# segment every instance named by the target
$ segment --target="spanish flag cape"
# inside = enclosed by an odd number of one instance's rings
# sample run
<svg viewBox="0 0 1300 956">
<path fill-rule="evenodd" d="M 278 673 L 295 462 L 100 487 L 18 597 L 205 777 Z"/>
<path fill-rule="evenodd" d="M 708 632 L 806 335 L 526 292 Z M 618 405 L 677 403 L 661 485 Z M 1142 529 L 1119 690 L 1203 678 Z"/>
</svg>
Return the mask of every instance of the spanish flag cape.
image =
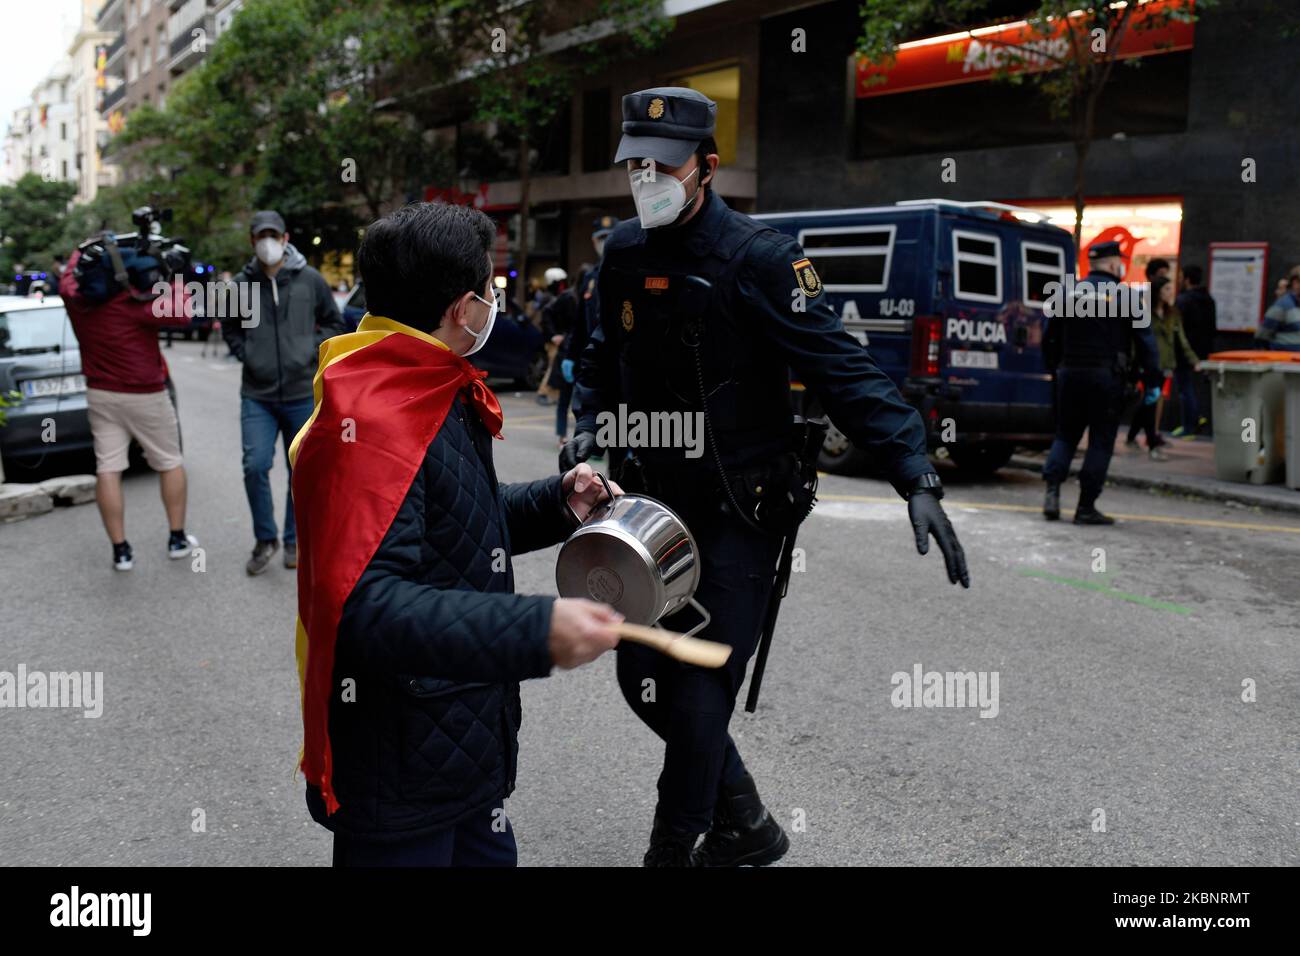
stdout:
<svg viewBox="0 0 1300 956">
<path fill-rule="evenodd" d="M 482 381 L 487 375 L 432 336 L 392 320 L 367 314 L 356 332 L 331 338 L 322 343 L 314 386 L 314 411 L 289 448 L 292 488 L 298 532 L 298 610 L 296 645 L 305 738 L 300 763 L 306 779 L 320 789 L 330 815 L 340 807 L 331 785 L 332 759 L 328 730 L 330 697 L 340 689 L 333 686 L 334 649 L 343 606 L 390 526 L 420 466 L 427 449 L 441 427 L 457 394 L 464 390 L 491 433 L 499 438 L 503 415 L 496 398 Z"/>
</svg>

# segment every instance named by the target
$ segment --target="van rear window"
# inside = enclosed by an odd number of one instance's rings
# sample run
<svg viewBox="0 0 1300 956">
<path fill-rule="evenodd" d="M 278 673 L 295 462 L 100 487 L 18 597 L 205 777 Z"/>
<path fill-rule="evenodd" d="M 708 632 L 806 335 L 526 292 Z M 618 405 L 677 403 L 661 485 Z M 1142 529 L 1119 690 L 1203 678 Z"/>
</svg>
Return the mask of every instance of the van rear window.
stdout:
<svg viewBox="0 0 1300 956">
<path fill-rule="evenodd" d="M 866 292 L 887 290 L 896 228 L 893 224 L 884 226 L 822 227 L 801 230 L 797 239 L 815 264 L 827 292 Z"/>
<path fill-rule="evenodd" d="M 999 237 L 981 233 L 969 232 L 953 229 L 955 292 L 956 297 L 977 301 L 1002 302 L 1002 270 Z"/>
<path fill-rule="evenodd" d="M 1022 242 L 1023 301 L 1028 305 L 1041 307 L 1048 296 L 1046 286 L 1050 283 L 1059 283 L 1063 282 L 1065 255 L 1061 247 Z"/>
</svg>

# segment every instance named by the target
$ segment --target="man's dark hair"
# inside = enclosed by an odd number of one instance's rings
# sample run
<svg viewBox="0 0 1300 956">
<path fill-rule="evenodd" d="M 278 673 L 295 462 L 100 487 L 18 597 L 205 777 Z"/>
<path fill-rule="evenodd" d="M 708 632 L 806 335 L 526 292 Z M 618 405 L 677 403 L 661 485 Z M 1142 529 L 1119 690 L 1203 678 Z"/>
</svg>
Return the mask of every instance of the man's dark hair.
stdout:
<svg viewBox="0 0 1300 956">
<path fill-rule="evenodd" d="M 496 229 L 491 219 L 473 207 L 441 203 L 419 203 L 406 206 L 369 226 L 357 254 L 358 267 L 365 287 L 368 310 L 375 315 L 387 317 L 427 333 L 436 330 L 448 305 L 468 291 L 481 295 L 491 272 L 487 256 L 495 241 Z"/>
<path fill-rule="evenodd" d="M 1201 267 L 1197 265 L 1188 265 L 1183 268 L 1183 275 L 1186 281 L 1193 287 L 1199 287 L 1202 283 L 1203 275 L 1203 271 Z"/>
<path fill-rule="evenodd" d="M 1149 260 L 1145 267 L 1146 276 L 1148 280 L 1152 280 L 1154 274 L 1161 269 L 1170 270 L 1170 263 L 1166 259 L 1158 257 Z"/>
<path fill-rule="evenodd" d="M 707 166 L 706 159 L 707 155 L 718 152 L 718 148 L 714 137 L 710 136 L 702 140 L 698 143 L 695 151 L 698 165 L 701 171 L 700 176 L 702 180 Z M 710 180 L 704 187 L 707 189 L 712 187 L 714 181 Z"/>
</svg>

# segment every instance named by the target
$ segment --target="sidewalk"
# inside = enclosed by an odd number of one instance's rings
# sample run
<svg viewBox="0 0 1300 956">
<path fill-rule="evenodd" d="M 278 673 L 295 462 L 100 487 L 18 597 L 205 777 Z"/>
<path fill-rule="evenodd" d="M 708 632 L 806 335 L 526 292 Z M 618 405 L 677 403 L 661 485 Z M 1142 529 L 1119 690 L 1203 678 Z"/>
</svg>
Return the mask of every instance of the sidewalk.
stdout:
<svg viewBox="0 0 1300 956">
<path fill-rule="evenodd" d="M 1170 459 L 1164 462 L 1151 461 L 1141 438 L 1137 451 L 1125 447 L 1125 430 L 1121 429 L 1108 473 L 1108 482 L 1139 488 L 1154 488 L 1178 494 L 1190 494 L 1218 501 L 1231 501 L 1246 505 L 1300 513 L 1300 492 L 1282 484 L 1258 485 L 1220 480 L 1215 477 L 1213 442 L 1208 439 L 1183 440 L 1170 438 L 1164 448 Z M 1014 455 L 1008 466 L 1041 472 L 1047 452 L 1026 452 Z M 1076 475 L 1086 446 L 1086 441 L 1081 446 L 1072 464 L 1071 475 Z"/>
</svg>

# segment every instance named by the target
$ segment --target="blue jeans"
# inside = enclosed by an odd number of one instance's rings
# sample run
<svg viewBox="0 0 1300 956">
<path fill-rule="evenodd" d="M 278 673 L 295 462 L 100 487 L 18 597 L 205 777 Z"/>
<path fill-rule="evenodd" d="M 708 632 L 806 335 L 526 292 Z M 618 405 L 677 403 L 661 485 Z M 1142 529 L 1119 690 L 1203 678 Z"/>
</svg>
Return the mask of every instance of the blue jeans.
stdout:
<svg viewBox="0 0 1300 956">
<path fill-rule="evenodd" d="M 513 829 L 501 805 L 477 812 L 458 824 L 422 837 L 393 842 L 383 842 L 334 833 L 333 841 L 333 866 L 338 867 L 513 867 L 517 865 L 517 850 Z"/>
<path fill-rule="evenodd" d="M 1189 432 L 1195 432 L 1198 426 L 1199 410 L 1196 393 L 1196 372 L 1189 366 L 1175 368 L 1175 386 L 1178 393 L 1180 405 L 1180 425 Z"/>
<path fill-rule="evenodd" d="M 273 463 L 277 437 L 282 434 L 286 465 L 291 442 L 313 412 L 314 403 L 312 398 L 282 403 L 243 398 L 241 402 L 241 429 L 244 482 L 253 520 L 256 541 L 272 541 L 278 538 L 269 476 Z M 290 481 L 287 487 L 283 542 L 287 546 L 296 542 L 296 530 Z"/>
</svg>

